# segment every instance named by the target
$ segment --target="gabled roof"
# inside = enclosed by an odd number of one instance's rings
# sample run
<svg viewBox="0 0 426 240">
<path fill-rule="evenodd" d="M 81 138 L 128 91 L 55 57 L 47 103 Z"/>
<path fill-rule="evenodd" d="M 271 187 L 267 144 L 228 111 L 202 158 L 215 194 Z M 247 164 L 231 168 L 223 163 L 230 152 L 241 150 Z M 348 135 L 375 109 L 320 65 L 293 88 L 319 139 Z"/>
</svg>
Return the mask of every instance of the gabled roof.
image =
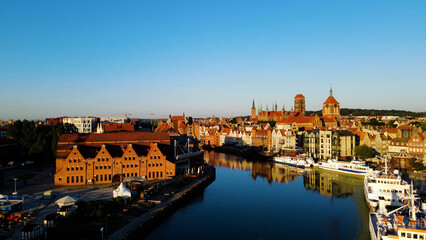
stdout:
<svg viewBox="0 0 426 240">
<path fill-rule="evenodd" d="M 97 154 L 100 148 L 98 147 L 82 145 L 78 145 L 77 148 L 78 150 L 85 159 L 88 158 L 92 158 L 96 157 Z"/>
<path fill-rule="evenodd" d="M 277 123 L 281 124 L 285 124 L 300 123 L 312 123 L 314 119 L 314 117 L 308 116 L 301 116 L 299 117 L 292 117 L 284 118 Z"/>
<path fill-rule="evenodd" d="M 380 132 L 396 133 L 395 134 L 399 131 L 395 128 L 386 128 L 388 129 L 384 129 Z"/>
<path fill-rule="evenodd" d="M 172 116 L 171 121 L 185 121 L 185 118 L 182 116 Z"/>
<path fill-rule="evenodd" d="M 112 157 L 121 157 L 123 154 L 123 149 L 120 147 L 122 146 L 114 145 L 107 144 L 106 146 L 105 144 L 105 147 L 108 152 L 111 156 Z"/>
<path fill-rule="evenodd" d="M 325 104 L 339 104 L 339 103 L 333 96 L 329 96 L 324 103 Z"/>
<path fill-rule="evenodd" d="M 132 132 L 134 131 L 134 127 L 132 124 L 128 123 L 107 123 L 103 124 L 104 131 L 105 133 L 112 132 L 119 132 L 123 131 Z"/>
<path fill-rule="evenodd" d="M 298 94 L 294 97 L 297 98 L 305 98 L 304 95 L 300 94 Z"/>
<path fill-rule="evenodd" d="M 94 133 L 88 134 L 80 134 L 76 133 L 70 134 L 64 134 L 60 136 L 58 140 L 58 144 L 77 143 L 91 142 L 92 143 L 103 143 L 109 141 L 119 142 L 120 141 L 129 142 L 129 141 L 152 140 L 170 140 L 168 133 L 162 133 L 142 131 L 136 131 L 134 132 L 122 132 L 108 133 L 98 134 Z"/>
</svg>

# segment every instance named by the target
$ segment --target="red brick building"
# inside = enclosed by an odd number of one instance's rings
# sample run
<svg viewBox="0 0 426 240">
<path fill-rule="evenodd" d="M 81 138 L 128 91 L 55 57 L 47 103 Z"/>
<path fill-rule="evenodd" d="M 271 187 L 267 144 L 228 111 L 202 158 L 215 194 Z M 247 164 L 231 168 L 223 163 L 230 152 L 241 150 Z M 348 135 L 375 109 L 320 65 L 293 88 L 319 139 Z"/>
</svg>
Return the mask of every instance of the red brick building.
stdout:
<svg viewBox="0 0 426 240">
<path fill-rule="evenodd" d="M 67 134 L 61 135 L 58 142 L 55 178 L 55 185 L 78 185 L 102 183 L 106 183 L 122 180 L 126 178 L 135 178 L 151 180 L 154 179 L 168 179 L 175 176 L 174 150 L 170 142 L 170 136 L 166 133 L 138 132 L 118 132 L 114 133 L 94 134 Z"/>
</svg>

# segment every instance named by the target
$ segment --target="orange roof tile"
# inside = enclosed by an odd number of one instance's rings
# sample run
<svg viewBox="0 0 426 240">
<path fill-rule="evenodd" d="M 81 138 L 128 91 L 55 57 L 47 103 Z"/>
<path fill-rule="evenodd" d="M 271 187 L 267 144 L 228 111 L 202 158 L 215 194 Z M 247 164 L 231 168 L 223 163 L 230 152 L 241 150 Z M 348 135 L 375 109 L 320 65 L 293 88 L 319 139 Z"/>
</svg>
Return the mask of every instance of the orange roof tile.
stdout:
<svg viewBox="0 0 426 240">
<path fill-rule="evenodd" d="M 325 104 L 339 104 L 339 103 L 333 96 L 329 96 L 324 103 Z"/>
<path fill-rule="evenodd" d="M 297 98 L 305 98 L 304 95 L 300 94 L 298 94 L 294 97 Z"/>
<path fill-rule="evenodd" d="M 114 141 L 112 142 L 117 142 L 124 141 L 122 142 L 145 140 L 166 140 L 170 141 L 169 135 L 166 133 L 161 133 L 141 131 L 137 131 L 133 132 L 122 132 L 108 133 L 98 134 L 94 133 L 90 134 L 80 134 L 76 133 L 72 134 L 64 134 L 60 136 L 58 140 L 58 144 L 65 143 L 63 144 L 72 143 L 91 142 L 95 143 L 99 142 L 100 143 Z"/>
<path fill-rule="evenodd" d="M 104 131 L 105 133 L 112 132 L 123 132 L 121 131 L 133 132 L 134 130 L 134 126 L 129 123 L 106 123 L 104 124 L 103 125 Z"/>
<path fill-rule="evenodd" d="M 185 118 L 182 116 L 172 116 L 171 121 L 185 121 Z"/>
</svg>

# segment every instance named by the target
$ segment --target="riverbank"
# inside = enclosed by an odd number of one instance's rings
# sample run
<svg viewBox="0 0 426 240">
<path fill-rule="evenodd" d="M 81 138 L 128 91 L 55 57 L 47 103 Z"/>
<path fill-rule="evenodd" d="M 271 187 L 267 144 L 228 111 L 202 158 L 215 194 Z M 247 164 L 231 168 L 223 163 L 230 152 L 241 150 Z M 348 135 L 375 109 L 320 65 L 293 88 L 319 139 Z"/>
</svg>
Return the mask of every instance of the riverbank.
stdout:
<svg viewBox="0 0 426 240">
<path fill-rule="evenodd" d="M 127 239 L 139 239 L 151 231 L 156 226 L 178 209 L 184 203 L 196 193 L 202 190 L 210 184 L 216 179 L 216 170 L 213 166 L 208 166 L 205 171 L 204 175 L 200 177 L 190 184 L 169 198 L 166 199 L 145 213 L 134 219 L 125 226 L 119 229 L 104 239 L 114 240 Z"/>
<path fill-rule="evenodd" d="M 272 160 L 273 156 L 274 155 L 268 154 L 269 153 L 263 151 L 256 147 L 246 147 L 242 148 L 230 146 L 215 146 L 205 145 L 201 147 L 204 149 L 202 150 L 209 151 L 213 151 L 217 152 L 230 154 L 246 158 L 248 160 L 264 161 L 268 161 Z"/>
</svg>

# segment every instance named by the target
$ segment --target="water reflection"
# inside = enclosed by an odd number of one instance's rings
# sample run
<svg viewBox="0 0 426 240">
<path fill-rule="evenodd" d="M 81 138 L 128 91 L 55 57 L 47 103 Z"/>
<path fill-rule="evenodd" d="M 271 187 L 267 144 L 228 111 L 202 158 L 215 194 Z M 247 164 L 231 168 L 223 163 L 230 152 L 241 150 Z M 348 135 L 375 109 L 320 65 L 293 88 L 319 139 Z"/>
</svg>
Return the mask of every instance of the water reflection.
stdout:
<svg viewBox="0 0 426 240">
<path fill-rule="evenodd" d="M 281 164 L 274 163 L 270 162 L 264 162 L 248 161 L 243 158 L 225 154 L 221 153 L 208 152 L 205 156 L 205 161 L 210 164 L 216 167 L 222 167 L 247 171 L 251 171 L 253 180 L 256 180 L 258 177 L 267 179 L 268 183 L 271 184 L 272 182 L 287 183 L 295 180 L 299 176 L 304 174 L 305 170 Z"/>
<path fill-rule="evenodd" d="M 368 208 L 364 202 L 363 187 L 363 180 L 359 178 L 316 169 L 301 169 L 270 162 L 253 162 L 236 156 L 212 152 L 205 152 L 205 161 L 216 167 L 216 180 L 197 196 L 182 207 L 168 219 L 146 236 L 147 239 L 167 239 L 171 236 L 175 239 L 368 239 Z"/>
<path fill-rule="evenodd" d="M 354 177 L 341 174 L 327 172 L 325 171 L 308 169 L 303 176 L 305 189 L 319 192 L 321 195 L 326 196 L 331 198 L 333 197 L 342 198 L 351 196 L 355 191 L 359 187 L 361 179 Z"/>
</svg>

